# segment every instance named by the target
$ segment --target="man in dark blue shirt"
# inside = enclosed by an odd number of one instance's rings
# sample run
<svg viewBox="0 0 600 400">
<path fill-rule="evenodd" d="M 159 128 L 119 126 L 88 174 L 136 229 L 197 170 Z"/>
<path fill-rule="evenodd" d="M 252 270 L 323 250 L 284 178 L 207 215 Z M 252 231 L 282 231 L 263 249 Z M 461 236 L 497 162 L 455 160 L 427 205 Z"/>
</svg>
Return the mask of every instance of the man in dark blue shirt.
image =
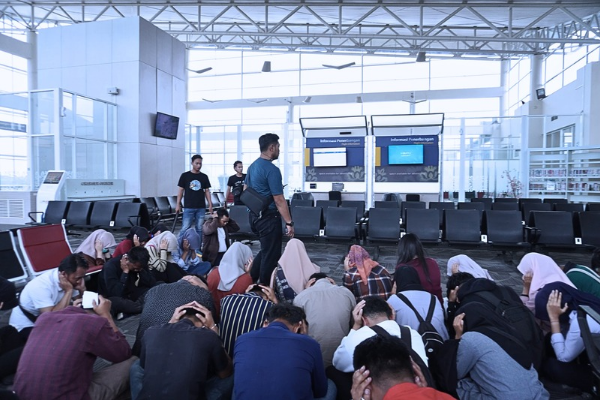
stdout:
<svg viewBox="0 0 600 400">
<path fill-rule="evenodd" d="M 319 344 L 307 334 L 306 315 L 301 308 L 286 303 L 272 306 L 267 315 L 268 326 L 241 336 L 237 339 L 234 352 L 234 399 L 239 400 L 258 400 L 271 399 L 304 400 L 325 397 L 335 399 L 336 392 L 334 385 L 328 385 Z"/>
<path fill-rule="evenodd" d="M 294 237 L 294 224 L 291 217 L 288 206 L 283 194 L 283 188 L 281 172 L 272 162 L 278 159 L 280 152 L 279 136 L 268 132 L 259 138 L 259 142 L 261 154 L 259 158 L 252 163 L 248 169 L 246 179 L 246 186 L 252 188 L 266 198 L 272 198 L 273 202 L 269 205 L 268 210 L 259 215 L 250 212 L 250 223 L 253 230 L 259 237 L 261 245 L 261 250 L 254 260 L 251 273 L 253 280 L 269 286 L 272 274 L 281 255 L 282 239 L 281 218 L 285 220 L 287 237 Z"/>
</svg>

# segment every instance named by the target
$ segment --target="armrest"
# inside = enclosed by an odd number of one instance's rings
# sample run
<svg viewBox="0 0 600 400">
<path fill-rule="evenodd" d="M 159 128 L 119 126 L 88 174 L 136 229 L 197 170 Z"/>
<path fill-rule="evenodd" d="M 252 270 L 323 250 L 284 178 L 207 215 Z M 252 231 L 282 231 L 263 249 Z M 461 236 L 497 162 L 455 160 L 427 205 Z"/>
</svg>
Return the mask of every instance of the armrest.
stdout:
<svg viewBox="0 0 600 400">
<path fill-rule="evenodd" d="M 527 242 L 531 243 L 532 244 L 536 244 L 538 241 L 541 235 L 541 230 L 535 227 L 532 227 L 526 226 L 525 229 L 527 233 Z"/>
<path fill-rule="evenodd" d="M 42 221 L 44 218 L 44 212 L 39 212 L 35 211 L 37 212 L 29 212 L 28 214 L 29 218 L 33 221 L 31 222 L 37 222 L 35 218 L 31 215 L 34 214 L 42 214 Z"/>
</svg>

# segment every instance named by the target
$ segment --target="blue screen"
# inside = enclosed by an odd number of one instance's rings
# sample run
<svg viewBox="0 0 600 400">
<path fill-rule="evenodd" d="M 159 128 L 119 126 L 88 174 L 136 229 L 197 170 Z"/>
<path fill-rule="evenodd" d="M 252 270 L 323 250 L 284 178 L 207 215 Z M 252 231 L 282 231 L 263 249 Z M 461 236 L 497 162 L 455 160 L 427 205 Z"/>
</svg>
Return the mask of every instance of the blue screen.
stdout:
<svg viewBox="0 0 600 400">
<path fill-rule="evenodd" d="M 393 145 L 388 147 L 388 164 L 391 165 L 414 164 L 423 164 L 423 147 L 422 143 L 417 145 Z"/>
</svg>

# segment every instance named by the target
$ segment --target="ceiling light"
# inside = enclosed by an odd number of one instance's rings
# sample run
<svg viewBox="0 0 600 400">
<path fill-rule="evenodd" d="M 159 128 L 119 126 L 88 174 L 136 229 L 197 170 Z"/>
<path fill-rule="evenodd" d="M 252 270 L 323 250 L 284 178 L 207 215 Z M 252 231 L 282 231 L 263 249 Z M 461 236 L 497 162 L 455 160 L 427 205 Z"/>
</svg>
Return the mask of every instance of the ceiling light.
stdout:
<svg viewBox="0 0 600 400">
<path fill-rule="evenodd" d="M 356 103 L 363 103 L 362 96 L 357 96 L 356 99 Z"/>
<path fill-rule="evenodd" d="M 198 70 L 193 71 L 198 74 L 201 74 L 209 71 L 213 69 L 212 67 L 208 67 L 206 68 L 205 68 Z"/>
<path fill-rule="evenodd" d="M 339 70 L 347 68 L 356 64 L 355 62 L 350 62 L 352 63 L 349 63 L 337 66 L 335 65 L 322 64 L 323 67 L 335 69 Z"/>
<path fill-rule="evenodd" d="M 426 52 L 422 51 L 419 51 L 416 58 L 416 62 L 426 62 Z"/>
<path fill-rule="evenodd" d="M 311 96 L 307 96 L 303 101 L 303 103 L 310 103 L 312 99 L 312 97 Z"/>
<path fill-rule="evenodd" d="M 271 72 L 271 62 L 269 61 L 265 61 L 262 68 L 262 72 Z"/>
</svg>

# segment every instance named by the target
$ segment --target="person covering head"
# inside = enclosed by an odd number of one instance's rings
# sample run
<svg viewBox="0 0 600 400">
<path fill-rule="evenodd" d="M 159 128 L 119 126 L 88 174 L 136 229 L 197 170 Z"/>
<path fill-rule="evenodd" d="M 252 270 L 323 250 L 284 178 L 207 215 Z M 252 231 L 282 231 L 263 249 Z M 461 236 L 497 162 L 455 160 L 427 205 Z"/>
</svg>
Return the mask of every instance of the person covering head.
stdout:
<svg viewBox="0 0 600 400">
<path fill-rule="evenodd" d="M 553 282 L 544 286 L 538 293 L 535 300 L 535 317 L 544 321 L 550 321 L 547 309 L 548 300 L 553 290 L 557 290 L 562 294 L 561 303 L 561 309 L 566 304 L 568 308 L 567 312 L 563 313 L 560 317 L 561 322 L 568 322 L 570 312 L 578 309 L 582 304 L 590 307 L 595 311 L 600 313 L 600 298 L 597 297 L 588 293 L 583 292 L 569 285 L 562 282 Z"/>
<path fill-rule="evenodd" d="M 473 277 L 478 278 L 485 278 L 491 280 L 493 280 L 488 271 L 482 267 L 469 257 L 463 254 L 460 254 L 449 259 L 447 265 L 447 275 L 450 276 L 454 273 L 456 273 L 452 271 L 457 268 L 457 272 L 465 272 L 470 273 Z"/>
<path fill-rule="evenodd" d="M 96 241 L 101 241 L 103 249 L 105 249 L 116 246 L 116 243 L 113 235 L 110 233 L 102 229 L 99 229 L 92 232 L 80 245 L 76 250 L 75 253 L 82 253 L 88 255 L 89 257 L 96 258 Z"/>
<path fill-rule="evenodd" d="M 157 223 L 151 230 L 149 233 L 153 237 L 157 234 L 159 234 L 169 230 L 167 226 L 163 223 Z"/>
<path fill-rule="evenodd" d="M 379 264 L 371 259 L 369 253 L 362 247 L 358 245 L 352 245 L 348 254 L 349 268 L 356 267 L 359 274 L 363 282 L 368 282 L 368 277 L 372 269 Z"/>
<path fill-rule="evenodd" d="M 406 266 L 398 268 L 395 272 L 394 277 L 397 289 L 396 288 L 397 292 L 412 290 L 418 290 L 423 291 L 424 289 L 422 286 L 418 273 L 414 268 Z"/>
<path fill-rule="evenodd" d="M 529 289 L 529 301 L 527 305 L 531 308 L 535 305 L 535 297 L 538 291 L 547 284 L 553 282 L 562 282 L 572 287 L 575 287 L 565 274 L 552 258 L 538 253 L 527 253 L 522 259 L 517 268 L 523 275 L 530 274 L 532 275 L 530 288 Z"/>
<path fill-rule="evenodd" d="M 307 253 L 303 242 L 297 239 L 290 239 L 287 244 L 278 264 L 282 269 L 289 285 L 297 295 L 298 294 L 303 291 L 306 283 L 312 274 L 320 271 L 320 267 L 313 263 L 310 259 Z M 271 286 L 273 287 L 275 277 L 274 273 L 271 279 Z"/>
<path fill-rule="evenodd" d="M 201 243 L 200 242 L 200 237 L 194 228 L 188 228 L 183 235 L 178 238 L 178 245 L 179 249 L 183 251 L 183 240 L 187 240 L 189 244 L 189 248 L 192 250 L 200 250 Z"/>
<path fill-rule="evenodd" d="M 248 246 L 238 242 L 234 242 L 231 246 L 225 253 L 218 268 L 220 277 L 220 280 L 218 286 L 218 290 L 223 291 L 230 291 L 239 277 L 246 273 L 245 266 L 252 257 L 252 252 Z"/>
<path fill-rule="evenodd" d="M 152 246 L 156 248 L 160 248 L 160 244 L 162 240 L 166 240 L 168 243 L 167 252 L 171 253 L 177 250 L 178 246 L 178 241 L 174 234 L 169 231 L 165 231 L 154 237 L 146 244 L 146 248 Z"/>
<path fill-rule="evenodd" d="M 486 336 L 495 342 L 512 358 L 524 368 L 528 370 L 531 368 L 533 361 L 531 355 L 526 346 L 524 340 L 519 332 L 511 326 L 509 322 L 497 314 L 489 307 L 481 303 L 475 302 L 470 302 L 459 309 L 458 313 L 464 313 L 464 333 L 469 332 L 478 332 Z"/>
</svg>

